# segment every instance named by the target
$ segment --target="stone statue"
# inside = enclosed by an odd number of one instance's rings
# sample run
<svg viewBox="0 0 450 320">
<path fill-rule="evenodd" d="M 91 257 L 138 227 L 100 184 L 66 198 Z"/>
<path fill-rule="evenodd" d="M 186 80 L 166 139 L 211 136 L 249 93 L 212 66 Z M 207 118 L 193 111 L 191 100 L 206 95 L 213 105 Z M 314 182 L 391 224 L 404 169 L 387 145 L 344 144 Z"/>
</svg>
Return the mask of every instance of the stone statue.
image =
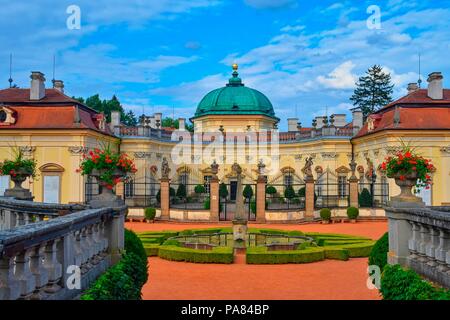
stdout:
<svg viewBox="0 0 450 320">
<path fill-rule="evenodd" d="M 306 177 L 312 177 L 313 175 L 312 170 L 313 162 L 313 158 L 311 157 L 307 157 L 305 161 L 305 165 L 302 169 L 301 171 L 305 174 Z"/>
<path fill-rule="evenodd" d="M 263 176 L 265 172 L 265 169 L 266 165 L 264 164 L 262 159 L 261 158 L 258 164 L 258 174 L 259 176 Z"/>
<path fill-rule="evenodd" d="M 241 166 L 237 163 L 234 163 L 232 167 L 233 172 L 237 175 L 236 199 L 235 220 L 246 220 L 245 217 L 244 213 L 245 209 L 244 207 L 243 196 L 242 175 L 242 170 Z"/>
<path fill-rule="evenodd" d="M 215 159 L 211 165 L 211 171 L 214 177 L 217 177 L 218 172 L 219 168 L 219 166 L 216 162 L 216 161 Z"/>
<path fill-rule="evenodd" d="M 163 157 L 161 168 L 161 178 L 164 179 L 169 179 L 169 175 L 171 170 L 169 166 L 169 164 L 166 158 L 167 157 Z"/>
</svg>

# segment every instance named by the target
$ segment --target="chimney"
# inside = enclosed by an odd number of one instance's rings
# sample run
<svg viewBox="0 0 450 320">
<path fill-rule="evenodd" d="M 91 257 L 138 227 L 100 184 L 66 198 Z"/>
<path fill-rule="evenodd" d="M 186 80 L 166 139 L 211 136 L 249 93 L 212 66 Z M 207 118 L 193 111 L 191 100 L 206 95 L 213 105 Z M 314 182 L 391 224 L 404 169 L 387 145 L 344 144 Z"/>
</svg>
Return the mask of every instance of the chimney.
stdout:
<svg viewBox="0 0 450 320">
<path fill-rule="evenodd" d="M 112 111 L 111 114 L 111 124 L 110 122 L 111 129 L 114 129 L 114 127 L 119 126 L 120 126 L 120 112 L 118 111 Z"/>
<path fill-rule="evenodd" d="M 30 100 L 40 100 L 44 98 L 45 96 L 45 80 L 46 80 L 43 73 L 39 72 L 32 72 L 30 78 L 32 79 L 31 81 L 30 96 Z"/>
<path fill-rule="evenodd" d="M 186 119 L 184 118 L 180 118 L 178 119 L 179 125 L 179 129 L 177 130 L 184 131 L 185 131 L 185 127 Z"/>
<path fill-rule="evenodd" d="M 297 124 L 298 126 L 298 120 L 300 119 L 296 118 L 288 118 L 288 130 L 289 132 L 293 132 L 298 131 Z"/>
<path fill-rule="evenodd" d="M 61 80 L 54 80 L 52 81 L 53 83 L 53 88 L 58 91 L 64 94 L 64 82 Z"/>
<path fill-rule="evenodd" d="M 443 99 L 443 77 L 441 73 L 442 72 L 434 72 L 430 74 L 429 75 L 427 80 L 428 82 L 428 95 L 431 99 L 438 100 Z"/>
<path fill-rule="evenodd" d="M 358 130 L 362 128 L 363 124 L 363 115 L 362 111 L 358 110 L 354 110 L 352 113 L 352 123 L 353 127 L 358 129 Z"/>
<path fill-rule="evenodd" d="M 157 129 L 161 129 L 162 127 L 162 113 L 155 113 L 154 116 L 155 126 Z"/>
<path fill-rule="evenodd" d="M 346 115 L 344 114 L 333 114 L 334 118 L 334 126 L 337 127 L 343 127 L 347 124 L 346 119 Z"/>
<path fill-rule="evenodd" d="M 417 83 L 409 83 L 407 87 L 408 93 L 409 94 L 410 94 L 418 90 L 419 88 Z"/>
<path fill-rule="evenodd" d="M 321 129 L 322 128 L 324 124 L 323 121 L 325 118 L 325 116 L 316 116 L 315 119 L 317 123 L 317 124 L 316 128 L 319 129 Z"/>
</svg>

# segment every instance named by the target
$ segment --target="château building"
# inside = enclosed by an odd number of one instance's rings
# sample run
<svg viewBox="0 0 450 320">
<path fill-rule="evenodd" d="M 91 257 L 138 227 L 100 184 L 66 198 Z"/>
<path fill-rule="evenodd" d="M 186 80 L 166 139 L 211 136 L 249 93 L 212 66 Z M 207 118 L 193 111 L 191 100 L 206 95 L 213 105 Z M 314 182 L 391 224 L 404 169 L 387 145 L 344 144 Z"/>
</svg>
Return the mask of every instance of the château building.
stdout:
<svg viewBox="0 0 450 320">
<path fill-rule="evenodd" d="M 235 161 L 241 165 L 245 184 L 254 191 L 247 200 L 249 215 L 256 192 L 255 186 L 259 176 L 264 175 L 267 187 L 273 187 L 266 193 L 266 217 L 270 220 L 297 220 L 302 218 L 306 164 L 310 164 L 313 172 L 316 207 L 345 208 L 349 206 L 349 178 L 355 175 L 358 180 L 358 191 L 369 190 L 373 199 L 372 207 L 380 207 L 399 191 L 393 180 L 386 178 L 379 169 L 384 158 L 399 151 L 403 142 L 415 147 L 422 156 L 432 159 L 436 169 L 432 176 L 433 184 L 430 190 L 423 190 L 420 195 L 428 205 L 445 205 L 450 203 L 450 187 L 448 180 L 450 173 L 450 90 L 442 89 L 443 76 L 436 72 L 429 75 L 427 89 L 421 89 L 415 84 L 408 85 L 408 94 L 370 115 L 364 124 L 361 111 L 353 111 L 351 120 L 343 114 L 326 115 L 312 119 L 311 125 L 304 126 L 294 118 L 287 119 L 288 131 L 279 133 L 280 115 L 276 115 L 268 95 L 246 86 L 238 74 L 238 67 L 234 64 L 232 75 L 227 84 L 206 94 L 191 119 L 194 125 L 194 132 L 186 131 L 186 119 L 179 118 L 179 128 L 162 128 L 162 114 L 141 117 L 138 126 L 129 127 L 122 124 L 118 113 L 112 112 L 111 123 L 106 123 L 104 115 L 65 95 L 63 81 L 54 81 L 52 89 L 46 89 L 44 75 L 39 72 L 32 72 L 30 89 L 13 88 L 0 90 L 0 159 L 10 158 L 11 145 L 19 147 L 27 157 L 37 159 L 40 177 L 28 185 L 37 202 L 84 203 L 96 190 L 95 181 L 90 181 L 75 172 L 84 153 L 108 143 L 133 157 L 138 170 L 134 176 L 117 190 L 138 215 L 146 205 L 157 206 L 161 175 L 161 162 L 166 159 L 170 167 L 170 183 L 176 194 L 181 184 L 185 188 L 171 204 L 174 219 L 209 220 L 205 205 L 208 200 L 209 182 L 216 176 L 226 189 L 226 196 L 221 199 L 225 218 L 234 210 L 232 204 L 236 197 L 236 178 L 231 167 Z M 0 193 L 10 186 L 9 175 L 0 178 Z M 370 216 L 383 215 L 383 210 L 370 208 L 363 215 Z M 286 197 L 286 187 L 291 186 L 296 195 Z M 204 192 L 195 192 L 198 185 L 204 186 Z"/>
</svg>

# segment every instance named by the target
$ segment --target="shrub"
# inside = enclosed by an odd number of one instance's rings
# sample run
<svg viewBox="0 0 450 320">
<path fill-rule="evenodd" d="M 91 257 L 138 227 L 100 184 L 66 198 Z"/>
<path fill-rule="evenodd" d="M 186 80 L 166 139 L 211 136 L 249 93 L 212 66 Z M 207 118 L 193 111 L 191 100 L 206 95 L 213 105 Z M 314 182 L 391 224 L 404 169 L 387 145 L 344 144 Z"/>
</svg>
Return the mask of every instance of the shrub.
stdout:
<svg viewBox="0 0 450 320">
<path fill-rule="evenodd" d="M 145 208 L 144 213 L 146 219 L 149 220 L 154 220 L 156 215 L 156 209 L 152 207 L 147 207 L 149 208 Z"/>
<path fill-rule="evenodd" d="M 349 257 L 353 258 L 360 257 L 368 257 L 374 245 L 374 244 L 373 240 L 372 242 L 367 242 L 351 244 L 342 245 L 338 246 L 349 251 Z"/>
<path fill-rule="evenodd" d="M 381 281 L 381 287 L 380 291 L 384 300 L 450 300 L 450 290 L 436 289 L 430 283 L 422 279 L 418 274 L 411 270 L 405 270 L 399 265 L 386 265 L 382 274 Z"/>
<path fill-rule="evenodd" d="M 144 247 L 147 257 L 158 256 L 158 255 L 160 244 L 145 244 Z"/>
<path fill-rule="evenodd" d="M 324 208 L 320 210 L 320 215 L 321 219 L 327 221 L 331 220 L 331 210 L 327 208 Z"/>
<path fill-rule="evenodd" d="M 369 265 L 375 265 L 379 266 L 382 271 L 387 263 L 387 257 L 389 249 L 389 244 L 388 235 L 387 231 L 375 244 L 371 252 L 370 251 L 369 259 L 368 261 Z"/>
<path fill-rule="evenodd" d="M 140 240 L 135 233 L 129 230 L 125 230 L 125 253 L 117 264 L 110 268 L 94 282 L 94 283 L 81 297 L 82 300 L 137 300 L 141 299 L 141 289 L 148 279 L 147 258 L 147 254 Z"/>
<path fill-rule="evenodd" d="M 270 185 L 269 184 L 266 188 L 266 193 L 270 195 L 276 194 L 277 192 L 276 188 L 274 186 Z"/>
<path fill-rule="evenodd" d="M 176 192 L 176 197 L 180 198 L 181 199 L 187 198 L 186 197 L 187 194 L 186 187 L 184 184 L 179 184 L 179 185 Z"/>
<path fill-rule="evenodd" d="M 284 193 L 284 197 L 288 199 L 290 199 L 294 198 L 296 194 L 292 186 L 290 185 L 288 185 L 285 190 Z"/>
<path fill-rule="evenodd" d="M 225 183 L 221 183 L 219 187 L 219 196 L 222 198 L 227 198 L 229 193 L 228 190 L 227 185 Z"/>
<path fill-rule="evenodd" d="M 359 215 L 359 209 L 354 207 L 349 207 L 347 210 L 347 214 L 348 218 L 354 220 L 352 219 L 357 219 L 357 218 Z"/>
<path fill-rule="evenodd" d="M 358 197 L 359 206 L 362 207 L 372 207 L 373 201 L 372 196 L 367 188 L 364 188 Z"/>
<path fill-rule="evenodd" d="M 196 185 L 194 189 L 194 192 L 197 194 L 201 194 L 206 193 L 206 189 L 204 185 L 198 184 L 200 185 Z"/>
<path fill-rule="evenodd" d="M 243 192 L 243 196 L 248 200 L 252 198 L 253 196 L 253 188 L 249 185 L 245 185 Z"/>
<path fill-rule="evenodd" d="M 216 263 L 229 264 L 233 263 L 234 258 L 233 255 L 233 248 L 225 247 L 216 247 L 211 250 L 202 250 L 186 248 L 181 247 L 177 246 L 164 245 L 159 248 L 159 257 L 167 260 L 178 261 L 182 261 L 198 263 Z"/>
<path fill-rule="evenodd" d="M 345 249 L 341 248 L 324 248 L 325 252 L 325 258 L 327 259 L 331 259 L 347 261 L 349 258 L 349 251 Z"/>
</svg>

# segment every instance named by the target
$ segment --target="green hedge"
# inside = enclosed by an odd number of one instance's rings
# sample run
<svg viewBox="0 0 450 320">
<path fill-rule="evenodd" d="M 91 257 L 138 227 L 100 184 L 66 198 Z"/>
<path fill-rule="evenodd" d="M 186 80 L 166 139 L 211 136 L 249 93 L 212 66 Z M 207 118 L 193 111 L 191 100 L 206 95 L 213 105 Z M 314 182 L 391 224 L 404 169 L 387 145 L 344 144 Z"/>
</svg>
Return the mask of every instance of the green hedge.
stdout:
<svg viewBox="0 0 450 320">
<path fill-rule="evenodd" d="M 373 247 L 375 242 L 371 241 L 372 242 L 368 242 L 357 244 L 353 244 L 338 246 L 349 251 L 349 257 L 353 258 L 360 257 L 368 257 Z"/>
<path fill-rule="evenodd" d="M 384 270 L 383 269 L 387 263 L 387 257 L 389 249 L 389 244 L 388 233 L 386 232 L 375 244 L 369 256 L 369 265 L 376 265 L 380 267 L 380 270 Z"/>
<path fill-rule="evenodd" d="M 149 245 L 144 245 L 144 248 L 148 257 L 154 256 L 158 256 L 159 249 L 160 245 L 158 244 L 147 244 Z"/>
<path fill-rule="evenodd" d="M 134 232 L 125 229 L 125 252 L 120 260 L 117 264 L 110 268 L 96 280 L 90 288 L 81 296 L 81 300 L 137 300 L 141 299 L 141 288 L 147 281 L 148 277 L 147 254 L 140 240 Z"/>
<path fill-rule="evenodd" d="M 381 281 L 381 287 L 380 291 L 384 300 L 450 300 L 450 291 L 448 290 L 434 288 L 430 283 L 422 279 L 418 274 L 411 270 L 405 270 L 399 265 L 386 265 L 382 274 Z"/>
<path fill-rule="evenodd" d="M 233 249 L 226 247 L 217 247 L 210 250 L 202 250 L 186 248 L 170 245 L 164 245 L 159 247 L 159 257 L 167 260 L 178 261 L 182 261 L 198 263 L 214 263 L 229 264 L 233 263 L 234 258 L 233 255 Z"/>
<path fill-rule="evenodd" d="M 347 249 L 339 248 L 324 248 L 325 252 L 325 258 L 328 259 L 343 260 L 345 261 L 349 259 L 349 252 Z"/>
<path fill-rule="evenodd" d="M 267 248 L 263 247 L 257 247 L 255 248 L 247 248 L 246 259 L 247 264 L 274 264 L 297 263 L 308 263 L 313 262 L 320 261 L 325 259 L 325 253 L 323 248 L 314 247 L 306 248 L 302 250 L 271 251 L 267 251 Z"/>
</svg>

